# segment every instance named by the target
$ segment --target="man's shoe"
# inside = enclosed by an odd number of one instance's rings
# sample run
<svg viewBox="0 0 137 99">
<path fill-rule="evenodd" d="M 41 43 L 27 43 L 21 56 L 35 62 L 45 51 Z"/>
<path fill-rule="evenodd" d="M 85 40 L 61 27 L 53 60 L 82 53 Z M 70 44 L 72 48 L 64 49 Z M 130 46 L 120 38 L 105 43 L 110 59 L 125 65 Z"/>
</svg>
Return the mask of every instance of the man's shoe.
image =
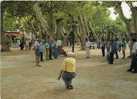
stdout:
<svg viewBox="0 0 137 99">
<path fill-rule="evenodd" d="M 74 88 L 71 84 L 68 89 L 74 89 Z"/>
<path fill-rule="evenodd" d="M 132 71 L 132 73 L 137 73 L 137 71 Z"/>
<path fill-rule="evenodd" d="M 132 72 L 132 69 L 128 69 L 127 72 Z"/>
</svg>

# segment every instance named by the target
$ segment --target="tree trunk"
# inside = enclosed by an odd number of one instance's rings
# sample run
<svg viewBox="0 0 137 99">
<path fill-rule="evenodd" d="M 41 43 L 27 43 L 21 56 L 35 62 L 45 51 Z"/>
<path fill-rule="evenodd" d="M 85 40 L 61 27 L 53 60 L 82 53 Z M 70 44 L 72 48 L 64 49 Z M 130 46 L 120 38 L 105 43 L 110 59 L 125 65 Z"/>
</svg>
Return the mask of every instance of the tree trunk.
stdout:
<svg viewBox="0 0 137 99">
<path fill-rule="evenodd" d="M 3 19 L 5 11 L 3 11 L 5 10 L 1 8 L 1 24 L 0 29 L 1 27 L 0 31 L 1 29 L 0 33 L 1 31 L 1 37 L 0 41 L 1 49 L 0 50 L 3 51 L 10 51 L 10 43 L 9 39 L 4 33 L 3 27 L 3 23 L 4 19 Z"/>
<path fill-rule="evenodd" d="M 137 8 L 136 7 L 132 7 L 131 9 L 132 11 L 132 16 L 133 14 L 132 18 L 133 17 L 134 26 L 133 24 L 136 34 L 137 32 Z"/>
<path fill-rule="evenodd" d="M 62 20 L 60 20 L 56 22 L 57 29 L 56 34 L 56 38 L 61 39 L 62 35 L 63 36 L 62 32 L 63 34 L 63 25 Z"/>
<path fill-rule="evenodd" d="M 43 33 L 44 31 L 46 33 L 48 30 L 48 25 L 47 21 L 44 17 L 42 13 L 40 6 L 39 8 L 39 3 L 35 3 L 37 4 L 34 4 L 33 9 L 35 13 L 36 18 L 40 23 L 40 28 L 39 26 L 40 30 L 39 32 L 41 32 L 41 29 Z"/>
<path fill-rule="evenodd" d="M 84 50 L 85 48 L 85 43 L 86 31 L 84 22 L 83 17 L 81 14 L 78 18 L 79 20 L 79 27 L 80 29 L 79 34 L 80 34 L 79 38 L 81 46 L 81 49 Z"/>
</svg>

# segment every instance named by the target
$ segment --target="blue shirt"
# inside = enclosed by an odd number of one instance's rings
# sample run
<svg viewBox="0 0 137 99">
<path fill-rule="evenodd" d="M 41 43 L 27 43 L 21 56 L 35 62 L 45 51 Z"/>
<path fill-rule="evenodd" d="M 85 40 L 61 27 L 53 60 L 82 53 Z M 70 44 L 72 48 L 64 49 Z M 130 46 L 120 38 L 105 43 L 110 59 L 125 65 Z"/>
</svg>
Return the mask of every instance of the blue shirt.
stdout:
<svg viewBox="0 0 137 99">
<path fill-rule="evenodd" d="M 112 52 L 116 52 L 117 50 L 117 42 L 115 40 L 113 43 L 112 41 L 111 50 Z"/>
<path fill-rule="evenodd" d="M 40 44 L 39 48 L 39 52 L 44 52 L 44 45 L 42 44 Z"/>
</svg>

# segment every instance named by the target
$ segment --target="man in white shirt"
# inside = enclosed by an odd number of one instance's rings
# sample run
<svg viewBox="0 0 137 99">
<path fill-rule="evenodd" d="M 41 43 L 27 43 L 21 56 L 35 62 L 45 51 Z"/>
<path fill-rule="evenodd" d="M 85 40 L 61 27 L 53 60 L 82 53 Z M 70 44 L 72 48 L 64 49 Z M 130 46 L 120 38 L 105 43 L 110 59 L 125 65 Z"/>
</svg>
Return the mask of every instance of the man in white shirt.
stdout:
<svg viewBox="0 0 137 99">
<path fill-rule="evenodd" d="M 61 40 L 57 40 L 56 45 L 58 47 L 62 46 L 62 41 Z"/>
<path fill-rule="evenodd" d="M 39 49 L 40 45 L 39 40 L 36 40 L 34 44 L 35 57 L 36 66 L 41 66 L 39 65 L 40 61 L 40 53 Z"/>
<path fill-rule="evenodd" d="M 60 53 L 61 51 L 62 45 L 62 41 L 58 39 L 56 42 L 57 52 L 58 55 L 62 53 Z"/>
<path fill-rule="evenodd" d="M 132 58 L 131 62 L 130 69 L 128 69 L 128 72 L 137 73 L 137 40 L 135 38 L 133 41 L 132 54 Z"/>
<path fill-rule="evenodd" d="M 137 54 L 137 41 L 135 42 L 134 42 L 132 50 L 132 54 Z"/>
</svg>

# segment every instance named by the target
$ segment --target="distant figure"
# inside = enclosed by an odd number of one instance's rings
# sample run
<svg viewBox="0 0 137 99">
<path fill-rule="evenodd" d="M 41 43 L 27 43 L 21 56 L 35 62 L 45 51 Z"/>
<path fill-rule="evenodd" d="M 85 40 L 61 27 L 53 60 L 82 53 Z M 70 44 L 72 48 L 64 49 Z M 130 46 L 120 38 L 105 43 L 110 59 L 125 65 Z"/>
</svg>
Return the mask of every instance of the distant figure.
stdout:
<svg viewBox="0 0 137 99">
<path fill-rule="evenodd" d="M 68 53 L 68 58 L 65 58 L 63 62 L 62 68 L 60 74 L 58 78 L 59 81 L 61 77 L 62 78 L 65 84 L 67 90 L 68 89 L 73 89 L 74 88 L 72 84 L 72 79 L 74 79 L 76 75 L 76 61 L 74 57 L 75 57 L 75 54 L 71 52 L 72 53 Z"/>
<path fill-rule="evenodd" d="M 46 53 L 45 51 L 46 57 L 45 55 L 47 61 L 49 58 L 49 44 L 47 40 L 45 43 L 45 45 Z"/>
<path fill-rule="evenodd" d="M 107 60 L 109 64 L 113 64 L 114 59 L 114 55 L 112 54 L 114 54 L 112 50 L 112 46 L 113 40 L 110 41 L 109 39 L 106 44 L 107 54 Z"/>
<path fill-rule="evenodd" d="M 101 44 L 102 55 L 104 58 L 105 54 L 105 51 L 106 43 L 104 39 L 102 39 Z"/>
<path fill-rule="evenodd" d="M 23 50 L 24 48 L 24 42 L 21 42 L 20 45 L 20 49 Z"/>
<path fill-rule="evenodd" d="M 53 50 L 53 40 L 50 36 L 49 43 L 49 60 L 52 60 Z"/>
<path fill-rule="evenodd" d="M 58 50 L 59 52 L 56 41 L 54 40 L 52 44 L 52 52 L 53 56 L 55 59 L 58 58 L 59 53 Z"/>
<path fill-rule="evenodd" d="M 72 52 L 74 52 L 75 42 L 75 35 L 73 31 L 71 31 L 69 35 L 70 44 L 72 47 Z"/>
<path fill-rule="evenodd" d="M 111 41 L 109 40 L 107 40 L 106 45 L 106 49 L 108 55 L 110 53 L 111 45 Z"/>
<path fill-rule="evenodd" d="M 31 50 L 32 44 L 32 40 L 30 38 L 29 43 L 29 50 Z"/>
<path fill-rule="evenodd" d="M 116 52 L 117 47 L 116 46 L 116 42 L 113 40 L 111 40 L 110 45 L 110 50 L 108 60 L 109 60 L 109 64 L 113 64 L 114 60 L 114 55 Z"/>
<path fill-rule="evenodd" d="M 62 45 L 67 46 L 68 46 L 68 40 L 67 33 L 64 33 L 64 42 L 63 40 L 64 44 Z"/>
<path fill-rule="evenodd" d="M 62 46 L 62 42 L 59 38 L 58 40 L 57 38 L 56 45 L 58 52 L 58 56 L 61 52 L 60 51 Z"/>
<path fill-rule="evenodd" d="M 127 57 L 132 57 L 132 54 L 133 42 L 132 40 L 129 40 L 128 44 L 130 49 L 130 55 Z"/>
<path fill-rule="evenodd" d="M 45 48 L 43 43 L 44 42 L 40 41 L 39 49 L 40 55 L 40 61 L 43 61 L 43 57 Z"/>
<path fill-rule="evenodd" d="M 29 41 L 30 40 L 26 39 L 25 44 L 25 49 L 28 50 L 29 48 Z"/>
<path fill-rule="evenodd" d="M 25 37 L 22 37 L 21 40 L 20 45 L 20 49 L 23 50 L 25 45 Z"/>
<path fill-rule="evenodd" d="M 137 40 L 135 39 L 133 39 L 133 43 L 132 52 L 132 56 L 130 68 L 129 67 L 128 72 L 137 73 Z"/>
<path fill-rule="evenodd" d="M 36 40 L 34 44 L 35 57 L 36 66 L 41 66 L 39 65 L 40 61 L 40 41 L 38 40 Z"/>
<path fill-rule="evenodd" d="M 126 58 L 125 57 L 126 44 L 126 40 L 124 39 L 123 38 L 121 46 L 122 48 L 122 52 L 123 56 L 122 59 Z"/>
<path fill-rule="evenodd" d="M 117 43 L 118 51 L 121 52 L 122 46 L 122 41 L 124 40 L 120 41 L 122 40 L 117 40 Z"/>
<path fill-rule="evenodd" d="M 97 48 L 100 49 L 101 45 L 101 41 L 99 40 L 97 40 Z"/>
<path fill-rule="evenodd" d="M 86 54 L 86 58 L 90 58 L 90 50 L 91 42 L 86 38 L 85 42 Z"/>
<path fill-rule="evenodd" d="M 118 39 L 117 37 L 114 41 L 114 47 L 115 45 L 114 50 L 115 48 L 114 54 L 116 55 L 116 59 L 120 59 L 119 58 L 118 52 L 120 48 L 119 49 L 119 44 L 120 44 Z"/>
<path fill-rule="evenodd" d="M 118 46 L 119 46 L 117 42 L 117 39 L 113 40 L 111 42 L 111 51 L 113 54 L 113 59 L 115 54 L 116 55 L 116 59 L 118 59 L 119 58 L 118 53 Z"/>
</svg>

